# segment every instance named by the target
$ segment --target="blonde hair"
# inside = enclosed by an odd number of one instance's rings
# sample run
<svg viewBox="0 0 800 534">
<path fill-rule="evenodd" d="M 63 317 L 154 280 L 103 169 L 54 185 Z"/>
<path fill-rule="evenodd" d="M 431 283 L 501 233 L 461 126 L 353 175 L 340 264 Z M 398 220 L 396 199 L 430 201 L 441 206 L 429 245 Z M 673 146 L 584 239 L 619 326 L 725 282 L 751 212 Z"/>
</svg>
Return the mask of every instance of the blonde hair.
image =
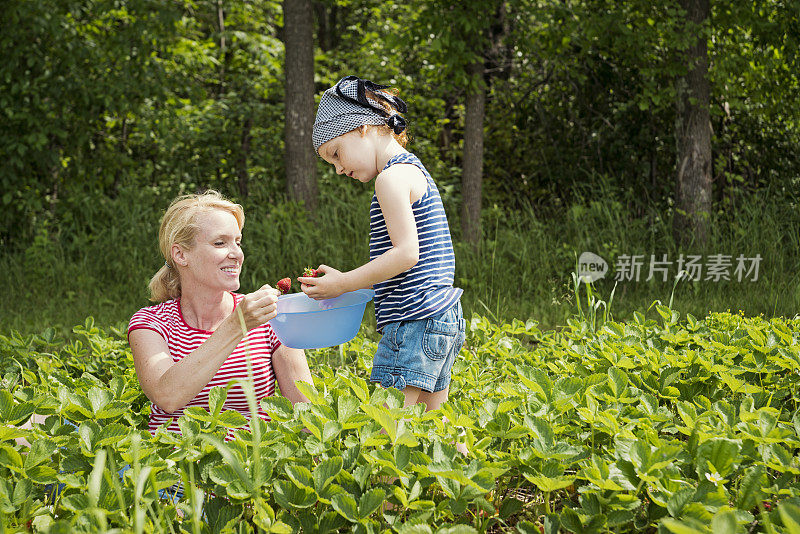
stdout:
<svg viewBox="0 0 800 534">
<path fill-rule="evenodd" d="M 173 245 L 177 244 L 186 249 L 192 249 L 195 244 L 195 238 L 199 228 L 196 221 L 199 214 L 217 209 L 230 213 L 236 218 L 240 232 L 244 224 L 244 213 L 241 205 L 232 202 L 213 189 L 201 194 L 192 194 L 179 196 L 173 200 L 161 219 L 159 233 L 159 248 L 166 262 L 151 279 L 149 283 L 150 301 L 160 302 L 181 297 L 180 275 L 172 261 L 171 250 Z"/>
</svg>

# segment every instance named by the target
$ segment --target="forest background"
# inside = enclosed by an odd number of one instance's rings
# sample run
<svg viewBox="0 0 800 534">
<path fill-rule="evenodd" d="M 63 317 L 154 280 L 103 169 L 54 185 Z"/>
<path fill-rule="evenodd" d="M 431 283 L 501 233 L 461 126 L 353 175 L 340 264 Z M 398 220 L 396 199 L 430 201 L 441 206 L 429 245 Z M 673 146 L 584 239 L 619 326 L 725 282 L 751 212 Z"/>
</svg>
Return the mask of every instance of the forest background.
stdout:
<svg viewBox="0 0 800 534">
<path fill-rule="evenodd" d="M 572 272 L 584 251 L 600 255 L 610 270 L 593 285 L 620 319 L 659 300 L 696 315 L 727 309 L 752 314 L 795 316 L 800 300 L 798 186 L 800 182 L 799 6 L 781 1 L 508 0 L 468 1 L 289 0 L 285 2 L 210 0 L 53 0 L 45 2 L 3 1 L 0 81 L 0 330 L 72 326 L 92 314 L 101 324 L 124 325 L 134 311 L 147 304 L 146 283 L 162 263 L 157 246 L 158 218 L 175 195 L 214 187 L 245 206 L 243 292 L 322 263 L 347 271 L 368 259 L 368 208 L 372 189 L 346 179 L 313 155 L 309 139 L 316 97 L 343 76 L 353 74 L 395 87 L 409 105 L 410 150 L 418 154 L 438 183 L 449 217 L 457 254 L 456 285 L 465 289 L 464 309 L 502 320 L 533 318 L 547 326 L 562 325 L 575 308 Z M 693 256 L 692 279 L 674 282 Z M 642 271 L 626 269 L 638 255 Z"/>
</svg>

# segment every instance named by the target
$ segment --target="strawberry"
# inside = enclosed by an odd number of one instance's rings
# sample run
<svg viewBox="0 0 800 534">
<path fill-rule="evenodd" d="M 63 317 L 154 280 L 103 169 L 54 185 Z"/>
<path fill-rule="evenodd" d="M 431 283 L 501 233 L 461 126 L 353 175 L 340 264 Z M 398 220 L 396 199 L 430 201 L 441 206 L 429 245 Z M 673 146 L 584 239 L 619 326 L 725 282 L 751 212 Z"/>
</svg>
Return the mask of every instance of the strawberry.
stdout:
<svg viewBox="0 0 800 534">
<path fill-rule="evenodd" d="M 277 282 L 276 287 L 280 290 L 281 294 L 285 294 L 289 292 L 291 288 L 291 279 L 287 277 L 282 279 Z"/>
<path fill-rule="evenodd" d="M 323 274 L 319 271 L 315 269 L 308 267 L 307 266 L 304 270 L 303 275 L 305 277 L 317 277 Z"/>
</svg>

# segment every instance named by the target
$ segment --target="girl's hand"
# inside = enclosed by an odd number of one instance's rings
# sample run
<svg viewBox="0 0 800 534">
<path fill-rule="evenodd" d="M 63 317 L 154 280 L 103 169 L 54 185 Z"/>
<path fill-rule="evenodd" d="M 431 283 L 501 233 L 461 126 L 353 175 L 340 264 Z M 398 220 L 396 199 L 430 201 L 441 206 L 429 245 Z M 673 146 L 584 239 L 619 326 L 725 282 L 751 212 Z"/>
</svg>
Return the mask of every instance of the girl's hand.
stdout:
<svg viewBox="0 0 800 534">
<path fill-rule="evenodd" d="M 325 276 L 309 277 L 298 277 L 297 279 L 301 284 L 301 290 L 309 297 L 317 300 L 328 299 L 336 297 L 347 291 L 346 283 L 346 276 L 339 271 L 331 267 L 325 265 L 321 265 L 316 269 Z"/>
<path fill-rule="evenodd" d="M 241 310 L 248 331 L 264 324 L 277 315 L 277 302 L 280 292 L 276 289 L 267 284 L 254 292 L 245 295 L 243 299 L 237 305 Z M 234 320 L 238 323 L 239 319 L 237 315 Z M 233 314 L 239 314 L 235 309 Z"/>
</svg>

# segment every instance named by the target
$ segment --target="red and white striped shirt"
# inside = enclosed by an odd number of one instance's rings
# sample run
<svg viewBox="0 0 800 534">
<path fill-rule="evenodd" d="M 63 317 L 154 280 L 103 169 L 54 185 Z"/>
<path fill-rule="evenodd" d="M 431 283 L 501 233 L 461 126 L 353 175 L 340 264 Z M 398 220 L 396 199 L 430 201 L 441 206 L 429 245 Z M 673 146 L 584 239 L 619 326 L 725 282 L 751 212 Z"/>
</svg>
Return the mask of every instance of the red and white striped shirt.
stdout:
<svg viewBox="0 0 800 534">
<path fill-rule="evenodd" d="M 231 379 L 248 380 L 246 345 L 249 349 L 254 380 L 254 389 L 258 400 L 274 394 L 275 386 L 275 379 L 271 360 L 272 354 L 281 344 L 270 325 L 265 324 L 250 331 L 228 357 L 208 384 L 183 408 L 171 413 L 166 412 L 154 403 L 151 404 L 151 412 L 149 422 L 149 430 L 153 434 L 159 426 L 171 420 L 168 430 L 181 433 L 176 420 L 183 414 L 185 408 L 198 406 L 208 409 L 209 391 L 216 386 L 225 387 Z M 156 332 L 166 340 L 173 361 L 177 362 L 195 350 L 210 337 L 213 332 L 194 328 L 186 323 L 181 312 L 180 299 L 174 299 L 156 305 L 143 308 L 134 314 L 129 322 L 128 333 L 137 329 L 148 329 Z M 229 390 L 222 410 L 237 410 L 249 420 L 251 415 L 245 394 L 238 383 Z M 235 307 L 245 296 L 232 293 Z M 259 407 L 258 415 L 265 420 L 269 420 L 269 416 Z M 233 439 L 233 430 L 229 429 L 227 433 L 227 439 Z"/>
</svg>

